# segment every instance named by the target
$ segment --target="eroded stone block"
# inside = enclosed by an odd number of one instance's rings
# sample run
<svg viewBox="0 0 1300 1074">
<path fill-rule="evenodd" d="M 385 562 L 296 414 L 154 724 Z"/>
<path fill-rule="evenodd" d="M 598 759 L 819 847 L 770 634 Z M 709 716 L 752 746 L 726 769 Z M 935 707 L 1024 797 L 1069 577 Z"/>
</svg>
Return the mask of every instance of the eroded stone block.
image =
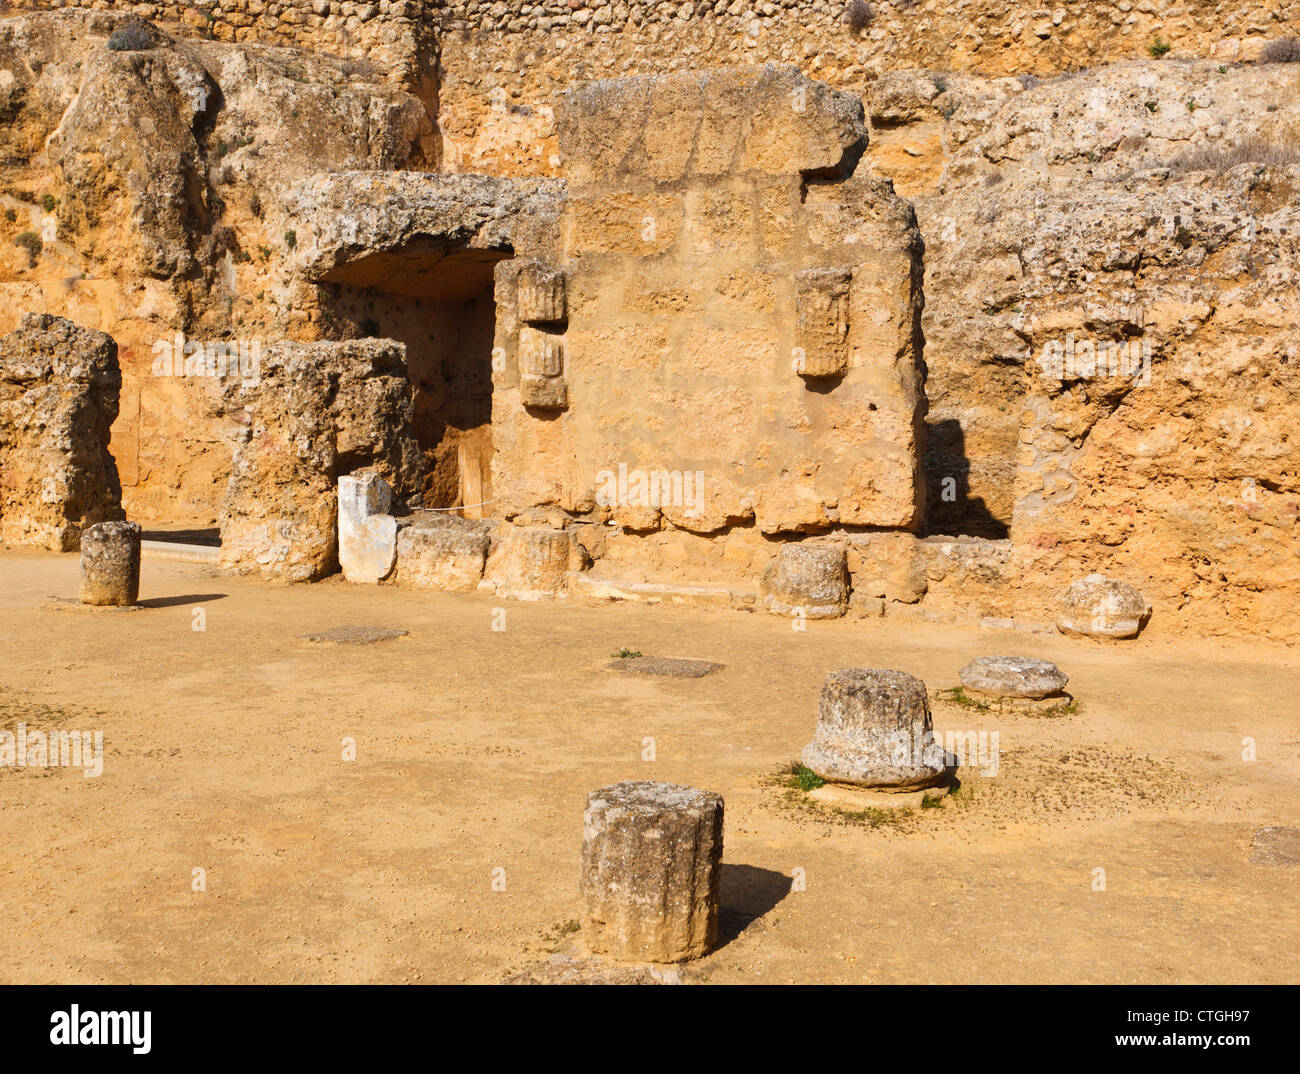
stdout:
<svg viewBox="0 0 1300 1074">
<path fill-rule="evenodd" d="M 446 520 L 417 522 L 399 529 L 397 541 L 397 564 L 392 579 L 398 585 L 445 591 L 473 591 L 482 578 L 491 543 L 490 537 L 484 525 L 456 518 Z"/>
<path fill-rule="evenodd" d="M 526 376 L 551 377 L 560 376 L 564 370 L 564 342 L 561 336 L 525 326 L 521 328 L 519 344 L 519 357 L 520 373 Z"/>
<path fill-rule="evenodd" d="M 563 270 L 553 268 L 538 260 L 530 260 L 521 267 L 518 280 L 517 301 L 517 313 L 519 321 L 525 324 L 547 324 L 564 322 L 567 317 L 567 295 L 566 278 Z"/>
<path fill-rule="evenodd" d="M 121 379 L 116 342 L 103 332 L 84 329 L 61 317 L 28 313 L 18 328 L 0 340 L 0 542 L 64 551 L 75 550 L 87 526 L 122 518 L 120 481 L 115 461 L 109 450 L 110 429 L 118 414 Z"/>
<path fill-rule="evenodd" d="M 564 409 L 568 406 L 567 384 L 563 377 L 530 376 L 526 375 L 521 378 L 521 399 L 525 406 L 540 409 Z"/>
<path fill-rule="evenodd" d="M 580 885 L 583 898 L 583 937 L 592 950 L 626 961 L 676 962 L 700 958 L 716 943 L 723 833 L 724 801 L 719 795 L 690 787 L 650 781 L 627 781 L 589 793 L 584 819 Z"/>
<path fill-rule="evenodd" d="M 830 377 L 843 375 L 849 367 L 849 299 L 851 272 L 840 269 L 815 269 L 801 272 L 796 277 L 796 322 L 797 372 L 808 377 Z"/>
</svg>

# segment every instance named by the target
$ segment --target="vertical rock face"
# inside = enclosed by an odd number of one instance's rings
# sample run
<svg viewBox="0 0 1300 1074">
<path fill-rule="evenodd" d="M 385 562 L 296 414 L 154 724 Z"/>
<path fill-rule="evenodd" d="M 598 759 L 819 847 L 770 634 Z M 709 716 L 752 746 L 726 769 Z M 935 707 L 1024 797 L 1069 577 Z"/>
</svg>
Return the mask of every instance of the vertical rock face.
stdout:
<svg viewBox="0 0 1300 1074">
<path fill-rule="evenodd" d="M 121 519 L 121 491 L 116 464 L 108 449 L 111 426 L 118 413 L 121 382 L 115 341 L 102 332 L 79 328 L 68 320 L 43 314 L 27 314 L 18 329 L 0 339 L 0 542 L 63 551 L 75 550 L 86 527 L 98 522 Z"/>
<path fill-rule="evenodd" d="M 585 940 L 594 951 L 627 961 L 677 962 L 702 957 L 716 941 L 724 810 L 723 798 L 714 793 L 661 782 L 629 781 L 589 793 L 584 819 L 581 876 Z"/>
<path fill-rule="evenodd" d="M 835 671 L 828 675 L 821 694 L 815 739 L 803 750 L 803 763 L 826 780 L 872 787 L 908 789 L 933 785 L 945 777 L 944 751 L 931 741 L 932 724 L 925 686 L 921 680 L 900 671 L 855 668 Z"/>
<path fill-rule="evenodd" d="M 223 384 L 223 406 L 238 428 L 232 471 L 222 508 L 222 564 L 226 568 L 288 581 L 310 581 L 338 568 L 337 483 L 340 476 L 365 468 L 382 477 L 402 500 L 419 489 L 420 455 L 411 427 L 412 405 L 402 346 L 392 341 L 363 340 L 340 343 L 282 343 L 266 350 L 259 377 L 252 382 L 230 378 Z"/>
<path fill-rule="evenodd" d="M 95 524 L 87 529 L 81 537 L 80 583 L 79 598 L 81 603 L 102 606 L 129 606 L 138 602 L 141 548 L 141 527 L 135 522 L 114 521 Z"/>
</svg>

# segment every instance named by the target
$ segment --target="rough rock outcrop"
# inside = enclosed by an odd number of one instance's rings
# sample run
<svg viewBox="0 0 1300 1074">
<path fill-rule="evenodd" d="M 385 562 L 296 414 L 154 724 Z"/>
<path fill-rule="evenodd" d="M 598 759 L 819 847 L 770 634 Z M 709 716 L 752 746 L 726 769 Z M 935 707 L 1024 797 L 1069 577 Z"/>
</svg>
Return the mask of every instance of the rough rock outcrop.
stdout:
<svg viewBox="0 0 1300 1074">
<path fill-rule="evenodd" d="M 432 126 L 424 104 L 363 63 L 329 55 L 285 51 L 249 42 L 271 14 L 246 15 L 242 41 L 200 39 L 193 29 L 168 25 L 143 48 L 108 48 L 108 40 L 135 15 L 70 8 L 61 11 L 0 18 L 0 334 L 15 327 L 20 309 L 42 309 L 109 333 L 117 340 L 123 380 L 122 409 L 113 433 L 125 505 L 133 518 L 202 526 L 214 523 L 231 456 L 221 437 L 217 385 L 208 376 L 153 376 L 158 349 L 181 335 L 187 345 L 314 338 L 323 334 L 316 288 L 297 275 L 297 237 L 303 226 L 280 203 L 285 191 L 320 170 L 392 169 L 425 162 Z M 330 333 L 360 335 L 359 327 Z"/>
<path fill-rule="evenodd" d="M 1246 628 L 1279 639 L 1300 637 L 1300 559 L 1294 553 L 1300 507 L 1300 442 L 1292 435 L 1300 378 L 1288 327 L 1300 313 L 1292 239 L 1300 221 L 1292 192 L 1300 178 L 1294 143 L 1295 107 L 1287 90 L 1291 67 L 1143 59 L 1050 79 L 985 79 L 927 71 L 890 73 L 873 85 L 867 104 L 875 135 L 862 167 L 893 178 L 914 203 L 926 242 L 925 329 L 930 404 L 927 467 L 931 532 L 1010 539 L 1009 597 L 1015 616 L 1042 621 L 1070 580 L 1095 571 L 1129 578 L 1162 608 L 1159 629 L 1223 633 Z"/>
<path fill-rule="evenodd" d="M 384 339 L 342 343 L 283 343 L 267 348 L 255 382 L 231 377 L 224 382 L 223 407 L 235 424 L 237 444 L 221 517 L 223 567 L 287 581 L 310 581 L 337 570 L 337 483 L 341 475 L 370 468 L 390 485 L 400 500 L 419 489 L 420 455 L 411 428 L 411 403 L 402 345 Z"/>
<path fill-rule="evenodd" d="M 118 413 L 121 382 L 115 342 L 105 333 L 81 328 L 64 319 L 42 314 L 26 314 L 19 328 L 0 339 L 0 542 L 66 551 L 76 550 L 86 526 L 122 518 L 121 491 L 116 463 L 109 451 L 110 428 Z"/>
</svg>

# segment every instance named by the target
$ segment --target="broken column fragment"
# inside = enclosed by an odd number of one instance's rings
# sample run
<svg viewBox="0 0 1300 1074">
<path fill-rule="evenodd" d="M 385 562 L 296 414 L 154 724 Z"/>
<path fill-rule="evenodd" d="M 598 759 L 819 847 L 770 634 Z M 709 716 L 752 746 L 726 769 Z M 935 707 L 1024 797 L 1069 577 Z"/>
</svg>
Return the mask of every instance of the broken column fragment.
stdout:
<svg viewBox="0 0 1300 1074">
<path fill-rule="evenodd" d="M 523 600 L 536 600 L 556 595 L 565 589 L 565 573 L 581 566 L 581 553 L 569 531 L 544 527 L 511 526 L 503 532 L 500 544 L 488 566 L 488 573 L 501 595 Z"/>
<path fill-rule="evenodd" d="M 1054 663 L 1025 657 L 1006 656 L 977 658 L 961 669 L 959 677 L 964 688 L 976 693 L 998 697 L 1032 699 L 1037 700 L 1061 694 L 1069 679 Z"/>
<path fill-rule="evenodd" d="M 1134 638 L 1147 623 L 1153 608 L 1137 588 L 1095 572 L 1073 583 L 1062 599 L 1062 609 L 1057 625 L 1061 632 L 1071 636 L 1110 639 Z"/>
<path fill-rule="evenodd" d="M 723 835 L 724 801 L 718 794 L 662 782 L 627 781 L 589 793 L 583 820 L 581 879 L 584 938 L 593 951 L 626 961 L 677 962 L 702 957 L 716 942 Z"/>
<path fill-rule="evenodd" d="M 91 525 L 81 536 L 81 547 L 79 600 L 83 604 L 99 606 L 131 606 L 138 602 L 141 552 L 141 526 L 135 522 L 111 521 Z"/>
<path fill-rule="evenodd" d="M 847 608 L 849 594 L 846 555 L 842 549 L 794 544 L 783 544 L 779 550 L 777 558 L 762 575 L 761 584 L 764 606 L 774 614 L 789 616 L 801 615 L 807 618 L 831 618 L 843 616 Z"/>
<path fill-rule="evenodd" d="M 870 787 L 905 789 L 928 787 L 941 782 L 947 773 L 944 750 L 933 741 L 931 716 L 924 682 L 901 671 L 854 668 L 830 672 L 822 689 L 815 738 L 802 752 L 803 763 L 824 780 Z"/>
</svg>

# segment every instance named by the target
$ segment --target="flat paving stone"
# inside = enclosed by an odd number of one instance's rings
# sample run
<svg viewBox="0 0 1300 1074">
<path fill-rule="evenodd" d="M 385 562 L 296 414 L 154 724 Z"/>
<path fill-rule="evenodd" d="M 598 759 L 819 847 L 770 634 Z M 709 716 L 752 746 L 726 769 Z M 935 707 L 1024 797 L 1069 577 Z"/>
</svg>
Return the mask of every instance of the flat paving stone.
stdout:
<svg viewBox="0 0 1300 1074">
<path fill-rule="evenodd" d="M 1260 864 L 1300 865 L 1300 828 L 1292 827 L 1265 827 L 1257 831 L 1253 841 L 1250 862 Z"/>
<path fill-rule="evenodd" d="M 322 643 L 331 643 L 339 645 L 365 645 L 406 636 L 408 631 L 374 626 L 346 625 L 319 632 L 299 636 L 305 641 Z"/>
<path fill-rule="evenodd" d="M 723 668 L 723 664 L 699 660 L 652 657 L 634 657 L 614 660 L 606 666 L 611 669 L 638 674 L 684 678 L 700 678 L 713 673 Z"/>
</svg>

